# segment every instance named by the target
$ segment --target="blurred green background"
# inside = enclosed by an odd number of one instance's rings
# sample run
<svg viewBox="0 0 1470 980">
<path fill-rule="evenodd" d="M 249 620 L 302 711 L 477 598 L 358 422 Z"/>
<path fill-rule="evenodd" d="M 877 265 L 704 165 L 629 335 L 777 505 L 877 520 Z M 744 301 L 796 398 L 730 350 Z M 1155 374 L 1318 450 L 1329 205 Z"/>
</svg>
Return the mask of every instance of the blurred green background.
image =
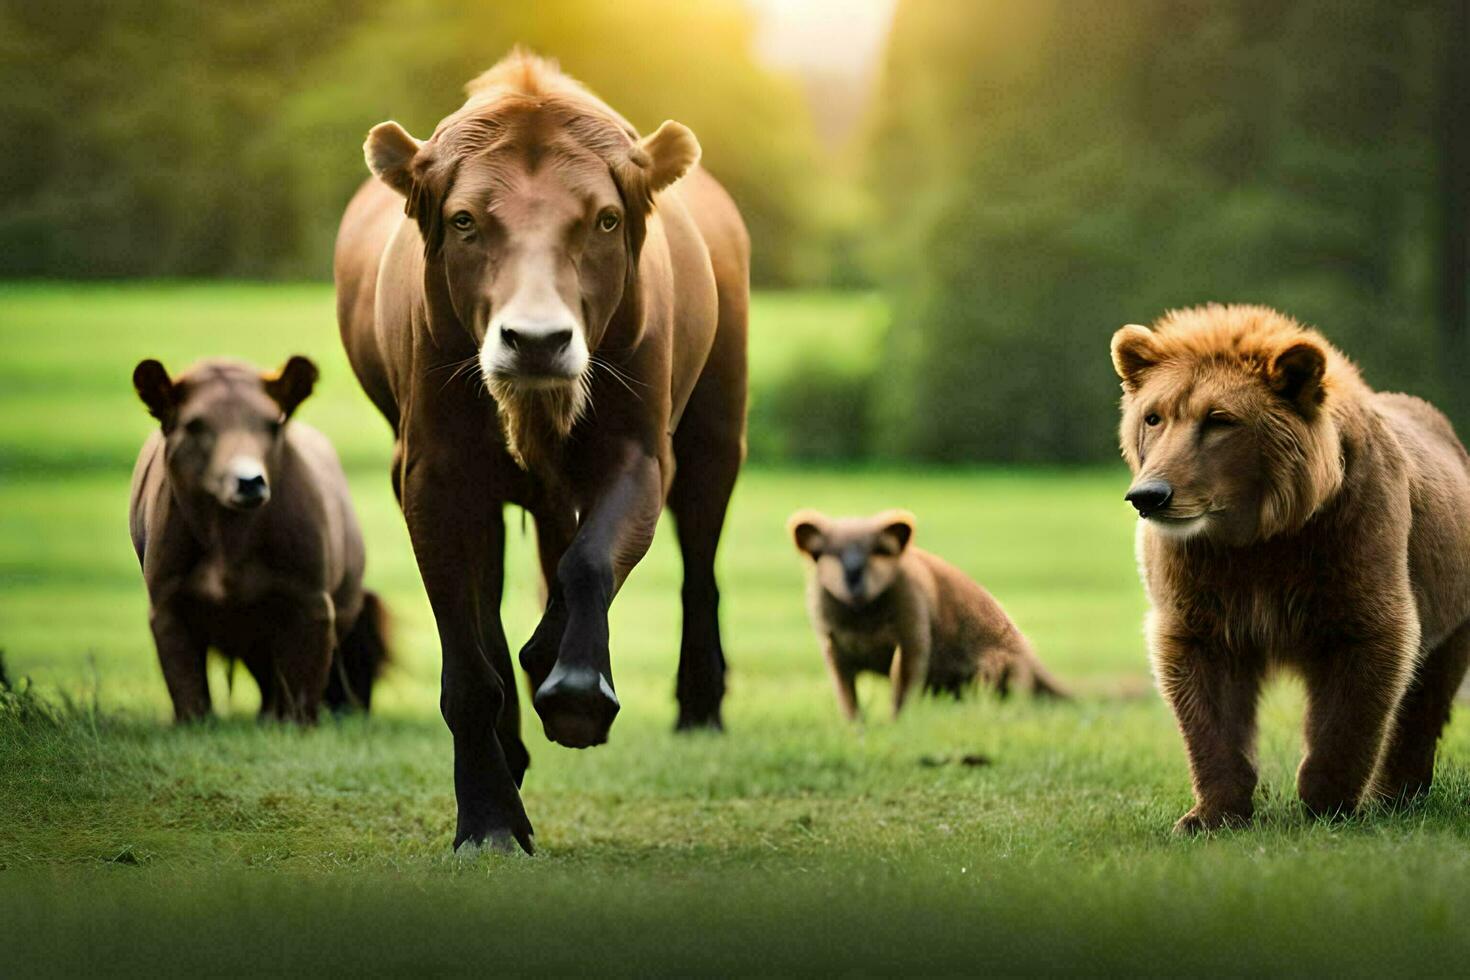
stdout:
<svg viewBox="0 0 1470 980">
<path fill-rule="evenodd" d="M 340 209 L 365 174 L 357 148 L 369 126 L 391 116 L 422 137 L 459 101 L 460 86 L 517 41 L 554 56 L 645 130 L 676 117 L 700 135 L 706 166 L 731 189 L 752 230 L 756 287 L 879 288 L 885 322 L 852 338 L 833 326 L 754 402 L 754 456 L 767 460 L 878 457 L 957 461 L 1080 461 L 1112 458 L 1115 385 L 1104 350 L 1112 329 L 1207 300 L 1267 302 L 1319 326 L 1363 364 L 1371 383 L 1420 392 L 1465 424 L 1470 157 L 1464 2 L 1343 3 L 1338 0 L 937 0 L 622 2 L 467 3 L 462 0 L 275 0 L 219 5 L 167 0 L 0 3 L 0 113 L 15 135 L 0 163 L 0 276 L 80 278 L 225 276 L 293 280 L 325 278 Z"/>
</svg>

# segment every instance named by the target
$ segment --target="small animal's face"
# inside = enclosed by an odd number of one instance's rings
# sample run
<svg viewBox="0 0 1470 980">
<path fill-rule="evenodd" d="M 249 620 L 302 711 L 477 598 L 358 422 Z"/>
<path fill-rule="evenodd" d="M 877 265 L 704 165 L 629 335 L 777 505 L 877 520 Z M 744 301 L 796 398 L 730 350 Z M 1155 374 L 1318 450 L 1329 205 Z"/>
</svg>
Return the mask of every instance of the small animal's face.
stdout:
<svg viewBox="0 0 1470 980">
<path fill-rule="evenodd" d="M 912 537 L 914 526 L 912 515 L 902 511 L 888 511 L 867 518 L 832 518 L 815 511 L 805 510 L 793 515 L 787 526 L 798 549 L 812 559 L 817 581 L 828 595 L 854 609 L 862 608 L 884 594 L 897 578 L 900 560 Z"/>
<path fill-rule="evenodd" d="M 1237 546 L 1267 536 L 1281 524 L 1282 498 L 1295 496 L 1299 450 L 1306 447 L 1324 364 L 1324 353 L 1311 342 L 1289 346 L 1264 359 L 1172 351 L 1144 327 L 1128 326 L 1119 331 L 1113 342 L 1114 363 L 1125 384 L 1120 442 L 1135 477 L 1125 497 L 1149 527 L 1172 539 L 1204 536 Z"/>
<path fill-rule="evenodd" d="M 311 390 L 317 377 L 317 369 L 305 358 L 293 357 L 279 373 L 263 375 L 244 365 L 221 361 L 207 362 L 172 380 L 157 360 L 141 361 L 134 373 L 134 386 L 150 411 L 161 422 L 165 438 L 165 460 L 174 489 L 187 496 L 206 495 L 225 508 L 242 512 L 262 507 L 270 500 L 273 479 L 279 467 L 285 425 L 290 415 Z"/>
</svg>

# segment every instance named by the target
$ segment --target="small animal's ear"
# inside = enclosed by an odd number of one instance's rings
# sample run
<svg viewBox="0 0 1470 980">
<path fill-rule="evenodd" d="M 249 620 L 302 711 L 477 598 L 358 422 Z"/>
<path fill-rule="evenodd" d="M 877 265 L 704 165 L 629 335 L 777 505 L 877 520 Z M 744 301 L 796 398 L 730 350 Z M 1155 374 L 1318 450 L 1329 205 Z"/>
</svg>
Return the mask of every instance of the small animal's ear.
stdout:
<svg viewBox="0 0 1470 980">
<path fill-rule="evenodd" d="M 139 397 L 147 407 L 150 414 L 167 428 L 172 425 L 178 406 L 178 390 L 164 367 L 157 359 L 145 359 L 136 366 L 133 375 L 133 385 Z"/>
<path fill-rule="evenodd" d="M 889 547 L 885 549 L 892 555 L 900 555 L 908 546 L 913 536 L 915 528 L 915 518 L 910 512 L 901 510 L 892 510 L 879 515 L 878 520 L 882 526 L 879 535 L 880 541 L 887 543 Z"/>
<path fill-rule="evenodd" d="M 814 558 L 822 548 L 824 529 L 828 521 L 825 516 L 813 510 L 800 510 L 788 520 L 788 530 L 798 550 Z"/>
<path fill-rule="evenodd" d="M 410 194 L 413 182 L 412 163 L 421 147 L 420 142 L 414 138 L 395 121 L 387 121 L 374 126 L 370 131 L 364 145 L 364 155 L 370 171 L 391 188 L 406 197 Z"/>
<path fill-rule="evenodd" d="M 293 355 L 278 372 L 261 376 L 266 393 L 280 405 L 283 415 L 289 418 L 300 404 L 310 395 L 320 373 L 312 361 L 300 355 Z"/>
<path fill-rule="evenodd" d="M 1111 357 L 1116 372 L 1129 391 L 1136 390 L 1141 384 L 1143 374 L 1158 362 L 1158 354 L 1153 342 L 1153 333 L 1146 327 L 1135 324 L 1122 326 L 1113 336 L 1111 343 Z"/>
<path fill-rule="evenodd" d="M 681 124 L 670 120 L 661 124 L 656 131 L 641 140 L 637 146 L 642 158 L 635 151 L 634 160 L 646 171 L 650 193 L 657 193 L 684 176 L 698 161 L 701 155 L 701 148 L 693 133 Z"/>
<path fill-rule="evenodd" d="M 1269 385 L 1277 394 L 1304 410 L 1313 410 L 1320 404 L 1325 394 L 1322 385 L 1326 364 L 1326 352 L 1317 344 L 1309 340 L 1302 340 L 1294 343 L 1278 353 L 1272 360 L 1268 374 Z"/>
</svg>

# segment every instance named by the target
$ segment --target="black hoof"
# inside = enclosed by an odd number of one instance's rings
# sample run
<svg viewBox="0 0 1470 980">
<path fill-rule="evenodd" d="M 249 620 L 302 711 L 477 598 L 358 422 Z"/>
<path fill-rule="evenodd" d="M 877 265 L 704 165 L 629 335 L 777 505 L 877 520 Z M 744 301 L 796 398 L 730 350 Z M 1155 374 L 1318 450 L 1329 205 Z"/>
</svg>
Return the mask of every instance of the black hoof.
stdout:
<svg viewBox="0 0 1470 980">
<path fill-rule="evenodd" d="M 472 856 L 477 853 L 485 851 L 504 853 L 516 853 L 517 846 L 528 855 L 535 855 L 534 832 L 528 823 L 518 828 L 491 828 L 476 832 L 469 832 L 462 829 L 456 834 L 452 850 L 459 856 Z"/>
<path fill-rule="evenodd" d="M 589 667 L 568 667 L 558 664 L 534 696 L 533 704 L 542 720 L 546 735 L 552 741 L 570 748 L 585 748 L 604 743 L 620 705 L 610 681 L 601 672 Z"/>
<path fill-rule="evenodd" d="M 675 732 L 689 732 L 708 731 L 722 733 L 724 728 L 719 709 L 712 711 L 689 711 L 681 710 L 675 728 Z"/>
</svg>

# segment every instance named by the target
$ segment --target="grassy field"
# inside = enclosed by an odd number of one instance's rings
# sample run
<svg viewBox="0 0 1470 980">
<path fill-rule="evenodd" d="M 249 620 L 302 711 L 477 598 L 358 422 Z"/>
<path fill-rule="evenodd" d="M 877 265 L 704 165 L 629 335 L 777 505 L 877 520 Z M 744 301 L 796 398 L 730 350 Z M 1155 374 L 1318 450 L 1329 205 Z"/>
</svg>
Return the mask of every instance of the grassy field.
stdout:
<svg viewBox="0 0 1470 980">
<path fill-rule="evenodd" d="M 1294 686 L 1276 686 L 1264 710 L 1258 826 L 1204 840 L 1172 840 L 1167 829 L 1188 804 L 1187 770 L 1172 720 L 1148 684 L 1122 467 L 1088 471 L 747 470 L 737 491 L 721 561 L 731 679 L 726 736 L 672 736 L 679 563 L 665 532 L 613 607 L 613 659 L 623 709 L 608 746 L 580 753 L 549 745 L 529 711 L 532 760 L 525 793 L 540 855 L 451 857 L 450 741 L 436 710 L 438 649 L 385 473 L 388 432 L 357 390 L 337 347 L 327 288 L 159 285 L 129 287 L 0 286 L 0 640 L 12 678 L 29 677 L 36 696 L 6 696 L 0 718 L 0 972 L 536 972 L 822 972 L 1461 973 L 1470 958 L 1470 727 L 1452 726 L 1434 794 L 1422 808 L 1328 825 L 1307 821 L 1293 799 L 1301 705 Z M 221 719 L 203 730 L 173 731 L 146 624 L 145 596 L 124 528 L 129 467 L 150 423 L 128 386 L 132 364 L 150 355 L 177 369 L 201 354 L 228 352 L 271 364 L 298 350 L 320 359 L 324 383 L 300 414 L 332 435 L 346 458 L 369 546 L 369 579 L 395 610 L 399 656 L 371 717 L 301 731 L 256 725 L 249 679 L 229 690 L 218 666 L 212 684 Z M 922 701 L 896 725 L 881 711 L 886 683 L 866 684 L 869 723 L 859 732 L 841 725 L 802 608 L 800 563 L 781 530 L 787 514 L 803 504 L 848 513 L 904 504 L 920 516 L 919 540 L 987 583 L 1080 697 L 1074 705 Z M 755 390 L 831 331 L 855 330 L 872 351 L 872 300 L 800 295 L 758 297 L 754 328 Z M 537 603 L 527 538 L 515 535 L 505 616 L 513 648 L 530 635 Z M 989 766 L 960 765 L 964 754 L 987 755 Z"/>
</svg>

